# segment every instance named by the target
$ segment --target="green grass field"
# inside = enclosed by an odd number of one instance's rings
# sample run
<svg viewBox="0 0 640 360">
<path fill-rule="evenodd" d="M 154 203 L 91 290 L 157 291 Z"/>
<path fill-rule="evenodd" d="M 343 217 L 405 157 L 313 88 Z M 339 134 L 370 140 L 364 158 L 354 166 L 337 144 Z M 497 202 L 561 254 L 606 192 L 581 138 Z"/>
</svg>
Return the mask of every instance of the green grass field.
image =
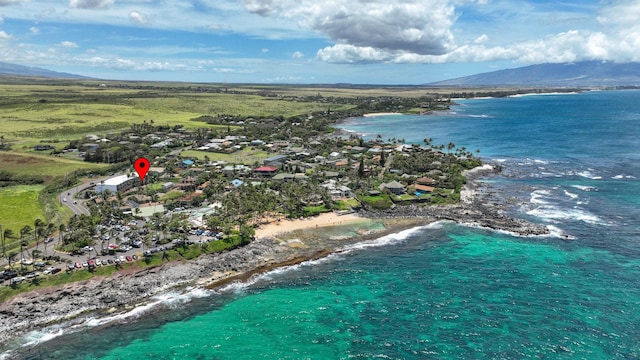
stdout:
<svg viewBox="0 0 640 360">
<path fill-rule="evenodd" d="M 51 179 L 55 177 L 64 176 L 72 171 L 84 169 L 90 170 L 103 168 L 108 166 L 105 164 L 97 164 L 47 155 L 35 154 L 28 154 L 13 152 L 0 152 L 0 164 L 2 164 L 2 170 L 16 174 L 31 175 L 40 175 L 45 179 Z"/>
<path fill-rule="evenodd" d="M 45 219 L 43 211 L 40 207 L 38 199 L 39 194 L 43 187 L 39 185 L 20 185 L 0 188 L 0 223 L 3 229 L 12 229 L 15 236 L 19 236 L 20 229 L 26 225 L 33 227 L 33 223 L 36 218 Z"/>
<path fill-rule="evenodd" d="M 230 154 L 227 154 L 195 150 L 186 150 L 181 152 L 181 156 L 186 158 L 190 157 L 199 159 L 200 160 L 205 160 L 205 156 L 209 158 L 210 161 L 225 161 L 230 163 L 245 164 L 252 164 L 256 162 L 261 163 L 265 159 L 273 155 L 265 151 L 259 150 L 257 149 L 245 148 Z"/>
<path fill-rule="evenodd" d="M 7 140 L 20 143 L 32 139 L 52 139 L 69 140 L 85 134 L 95 133 L 99 134 L 129 128 L 132 123 L 139 123 L 152 120 L 158 125 L 180 125 L 189 128 L 217 126 L 191 120 L 204 115 L 229 114 L 235 116 L 250 116 L 257 117 L 306 115 L 311 112 L 325 110 L 329 107 L 336 110 L 350 108 L 350 105 L 291 101 L 251 94 L 235 94 L 204 92 L 182 88 L 172 91 L 166 88 L 158 89 L 100 88 L 97 83 L 85 86 L 79 85 L 4 85 L 0 88 L 0 134 Z"/>
</svg>

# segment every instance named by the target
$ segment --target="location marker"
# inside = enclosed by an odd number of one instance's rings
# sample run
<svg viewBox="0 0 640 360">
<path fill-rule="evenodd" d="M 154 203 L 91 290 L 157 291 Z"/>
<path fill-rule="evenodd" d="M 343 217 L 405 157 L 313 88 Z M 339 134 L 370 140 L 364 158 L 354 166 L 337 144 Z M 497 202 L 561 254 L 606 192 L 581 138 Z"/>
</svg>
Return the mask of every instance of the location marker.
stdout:
<svg viewBox="0 0 640 360">
<path fill-rule="evenodd" d="M 144 182 L 144 178 L 148 171 L 149 171 L 150 165 L 150 161 L 143 157 L 136 159 L 134 163 L 134 167 L 140 178 L 142 182 Z"/>
</svg>

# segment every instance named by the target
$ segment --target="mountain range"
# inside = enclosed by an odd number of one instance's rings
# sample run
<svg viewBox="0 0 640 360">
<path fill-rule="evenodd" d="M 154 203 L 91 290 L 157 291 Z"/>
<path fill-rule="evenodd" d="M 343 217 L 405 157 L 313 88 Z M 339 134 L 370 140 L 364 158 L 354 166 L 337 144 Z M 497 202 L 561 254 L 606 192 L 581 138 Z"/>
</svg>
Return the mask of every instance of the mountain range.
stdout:
<svg viewBox="0 0 640 360">
<path fill-rule="evenodd" d="M 84 76 L 73 74 L 53 71 L 42 68 L 36 67 L 31 67 L 9 63 L 4 62 L 0 62 L 0 75 L 24 76 L 33 77 L 57 78 L 68 79 L 87 79 L 89 78 Z"/>
<path fill-rule="evenodd" d="M 620 63 L 597 61 L 586 61 L 571 63 L 549 63 L 533 65 L 517 68 L 500 70 L 426 84 L 430 86 L 454 87 L 497 86 L 504 86 L 509 87 L 528 86 L 570 87 L 593 86 L 640 86 L 640 63 L 635 62 L 629 63 Z"/>
<path fill-rule="evenodd" d="M 621 63 L 597 61 L 586 61 L 571 63 L 548 63 L 495 71 L 425 84 L 427 86 L 450 87 L 481 87 L 498 86 L 511 87 L 534 86 L 558 87 L 619 86 L 640 86 L 640 63 L 636 62 L 626 63 Z M 0 62 L 0 75 L 21 76 L 67 79 L 88 79 L 88 77 L 68 73 L 58 72 L 36 67 L 31 67 L 8 63 Z"/>
</svg>

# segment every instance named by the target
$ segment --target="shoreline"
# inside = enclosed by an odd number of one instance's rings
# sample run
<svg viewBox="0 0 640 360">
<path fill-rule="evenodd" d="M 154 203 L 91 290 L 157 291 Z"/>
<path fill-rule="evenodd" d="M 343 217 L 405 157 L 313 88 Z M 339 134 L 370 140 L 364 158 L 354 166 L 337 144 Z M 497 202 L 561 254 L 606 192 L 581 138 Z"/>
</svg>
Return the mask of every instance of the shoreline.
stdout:
<svg viewBox="0 0 640 360">
<path fill-rule="evenodd" d="M 349 245 L 363 242 L 443 220 L 526 236 L 550 234 L 546 227 L 502 215 L 499 211 L 481 204 L 477 196 L 480 184 L 472 180 L 501 171 L 497 166 L 485 165 L 465 172 L 468 180 L 462 192 L 460 204 L 440 206 L 404 206 L 384 211 L 360 211 L 356 214 L 339 215 L 332 213 L 319 215 L 310 219 L 281 221 L 279 225 L 271 223 L 256 230 L 256 240 L 243 247 L 216 254 L 208 254 L 186 262 L 172 262 L 149 268 L 140 268 L 117 273 L 107 278 L 96 278 L 20 294 L 0 304 L 0 345 L 5 352 L 9 346 L 20 352 L 22 344 L 15 342 L 32 331 L 40 331 L 56 324 L 76 324 L 86 319 L 127 313 L 133 309 L 151 303 L 156 296 L 173 291 L 183 291 L 189 287 L 208 289 L 218 289 L 235 282 L 245 282 L 252 277 L 272 270 L 326 257 Z M 366 231 L 347 237 L 323 237 L 313 231 L 352 225 L 362 223 Z M 383 225 L 382 229 L 375 229 L 374 224 Z"/>
<path fill-rule="evenodd" d="M 370 113 L 364 114 L 361 116 L 366 117 L 370 117 L 387 116 L 391 116 L 404 115 L 403 113 L 397 112 L 378 112 L 376 113 Z"/>
</svg>

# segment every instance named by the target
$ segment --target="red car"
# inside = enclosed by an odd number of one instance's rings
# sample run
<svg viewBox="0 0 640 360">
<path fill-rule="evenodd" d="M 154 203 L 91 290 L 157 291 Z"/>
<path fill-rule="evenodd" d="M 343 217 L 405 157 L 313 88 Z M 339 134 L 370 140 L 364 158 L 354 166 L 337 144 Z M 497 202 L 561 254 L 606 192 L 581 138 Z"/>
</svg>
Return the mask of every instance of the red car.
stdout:
<svg viewBox="0 0 640 360">
<path fill-rule="evenodd" d="M 126 256 L 126 260 L 129 261 L 133 261 L 133 258 L 130 256 Z"/>
<path fill-rule="evenodd" d="M 79 269 L 82 268 L 82 264 L 78 262 L 75 262 L 75 267 Z"/>
</svg>

